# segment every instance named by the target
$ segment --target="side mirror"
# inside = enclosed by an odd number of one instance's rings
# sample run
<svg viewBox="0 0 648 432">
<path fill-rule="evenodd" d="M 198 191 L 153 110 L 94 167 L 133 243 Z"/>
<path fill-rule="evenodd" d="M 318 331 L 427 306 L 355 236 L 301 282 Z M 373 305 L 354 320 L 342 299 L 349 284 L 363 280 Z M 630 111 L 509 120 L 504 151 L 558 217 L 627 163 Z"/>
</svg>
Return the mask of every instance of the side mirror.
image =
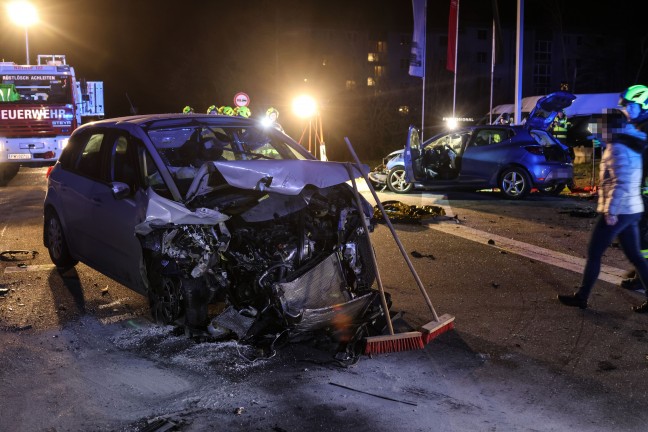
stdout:
<svg viewBox="0 0 648 432">
<path fill-rule="evenodd" d="M 126 183 L 120 182 L 113 182 L 112 184 L 111 182 L 111 187 L 113 196 L 116 200 L 120 200 L 125 198 L 129 196 L 131 192 L 130 188 Z"/>
</svg>

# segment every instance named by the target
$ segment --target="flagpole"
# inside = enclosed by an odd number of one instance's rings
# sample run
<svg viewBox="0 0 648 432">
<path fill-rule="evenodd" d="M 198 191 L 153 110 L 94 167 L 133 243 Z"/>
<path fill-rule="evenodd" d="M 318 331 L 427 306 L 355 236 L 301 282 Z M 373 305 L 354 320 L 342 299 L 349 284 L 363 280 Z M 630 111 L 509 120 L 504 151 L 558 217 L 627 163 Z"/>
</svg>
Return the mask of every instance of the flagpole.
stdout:
<svg viewBox="0 0 648 432">
<path fill-rule="evenodd" d="M 453 114 L 452 116 L 454 120 L 456 117 L 456 97 L 457 77 L 458 43 L 458 37 L 459 33 L 458 29 L 459 21 L 459 10 L 460 2 L 461 1 L 457 0 L 456 17 L 456 31 L 455 44 L 454 67 L 454 75 L 453 98 Z"/>
<path fill-rule="evenodd" d="M 425 95 L 426 73 L 426 63 L 427 51 L 425 46 L 423 51 L 422 62 L 423 69 L 422 78 L 422 108 L 421 117 L 422 115 L 421 124 L 421 134 L 420 139 L 422 143 L 424 140 L 424 129 L 425 107 Z M 424 3 L 424 16 L 427 17 L 427 0 Z M 427 30 L 425 27 L 425 32 L 424 43 L 426 46 L 427 42 Z"/>
<path fill-rule="evenodd" d="M 492 120 L 493 112 L 492 114 L 493 104 L 494 78 L 495 53 L 495 20 L 493 20 L 492 31 L 492 54 L 491 65 L 490 94 L 489 119 L 489 123 L 492 124 Z"/>
</svg>

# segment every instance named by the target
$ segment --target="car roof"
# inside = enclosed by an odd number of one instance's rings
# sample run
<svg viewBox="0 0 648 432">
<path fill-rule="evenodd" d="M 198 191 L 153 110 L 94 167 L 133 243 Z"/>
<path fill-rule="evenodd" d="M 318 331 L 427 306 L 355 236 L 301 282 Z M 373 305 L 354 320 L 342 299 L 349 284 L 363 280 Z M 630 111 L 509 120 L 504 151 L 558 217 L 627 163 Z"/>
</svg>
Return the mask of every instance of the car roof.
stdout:
<svg viewBox="0 0 648 432">
<path fill-rule="evenodd" d="M 170 113 L 166 114 L 154 114 L 127 116 L 105 119 L 92 122 L 87 124 L 87 126 L 102 127 L 111 127 L 123 125 L 132 125 L 141 127 L 145 129 L 170 126 L 181 126 L 185 124 L 190 126 L 196 122 L 218 124 L 233 126 L 244 126 L 259 123 L 256 119 L 223 115 L 203 114 L 191 114 Z"/>
</svg>

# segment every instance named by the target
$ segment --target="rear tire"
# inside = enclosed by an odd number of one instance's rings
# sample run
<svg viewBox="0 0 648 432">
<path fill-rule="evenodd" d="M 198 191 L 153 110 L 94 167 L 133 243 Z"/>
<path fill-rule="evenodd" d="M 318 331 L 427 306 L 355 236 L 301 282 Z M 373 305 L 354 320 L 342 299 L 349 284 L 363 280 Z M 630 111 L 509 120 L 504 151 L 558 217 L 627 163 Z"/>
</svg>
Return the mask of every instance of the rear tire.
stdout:
<svg viewBox="0 0 648 432">
<path fill-rule="evenodd" d="M 500 189 L 505 198 L 515 200 L 524 198 L 530 192 L 531 186 L 528 174 L 526 172 L 523 168 L 516 168 L 510 168 L 504 171 L 500 177 L 499 186 Z"/>
<path fill-rule="evenodd" d="M 389 171 L 387 178 L 387 185 L 390 190 L 395 193 L 402 194 L 410 192 L 413 188 L 413 183 L 406 182 L 405 175 L 405 168 L 402 166 L 396 166 Z"/>
<path fill-rule="evenodd" d="M 74 259 L 70 253 L 65 236 L 62 225 L 58 216 L 54 210 L 48 210 L 45 215 L 44 230 L 46 236 L 47 246 L 51 261 L 60 269 L 67 269 L 75 266 L 78 262 L 78 260 Z"/>
</svg>

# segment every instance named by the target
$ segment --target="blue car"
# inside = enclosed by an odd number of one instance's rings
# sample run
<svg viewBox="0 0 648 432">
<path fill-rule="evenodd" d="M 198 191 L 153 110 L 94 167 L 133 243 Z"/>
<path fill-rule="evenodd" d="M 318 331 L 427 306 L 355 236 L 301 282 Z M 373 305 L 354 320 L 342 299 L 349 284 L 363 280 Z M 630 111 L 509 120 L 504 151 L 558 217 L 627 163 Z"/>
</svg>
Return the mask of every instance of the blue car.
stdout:
<svg viewBox="0 0 648 432">
<path fill-rule="evenodd" d="M 381 168 L 372 172 L 369 177 L 375 185 L 385 184 L 394 193 L 408 193 L 416 186 L 434 190 L 465 190 L 498 189 L 508 199 L 523 199 L 534 188 L 544 193 L 559 194 L 573 179 L 573 165 L 569 148 L 554 138 L 547 130 L 557 112 L 571 105 L 576 96 L 567 92 L 557 92 L 540 99 L 524 125 L 488 125 L 472 126 L 437 135 L 421 143 L 418 130 L 410 126 L 407 143 L 404 150 L 390 153 Z"/>
</svg>

